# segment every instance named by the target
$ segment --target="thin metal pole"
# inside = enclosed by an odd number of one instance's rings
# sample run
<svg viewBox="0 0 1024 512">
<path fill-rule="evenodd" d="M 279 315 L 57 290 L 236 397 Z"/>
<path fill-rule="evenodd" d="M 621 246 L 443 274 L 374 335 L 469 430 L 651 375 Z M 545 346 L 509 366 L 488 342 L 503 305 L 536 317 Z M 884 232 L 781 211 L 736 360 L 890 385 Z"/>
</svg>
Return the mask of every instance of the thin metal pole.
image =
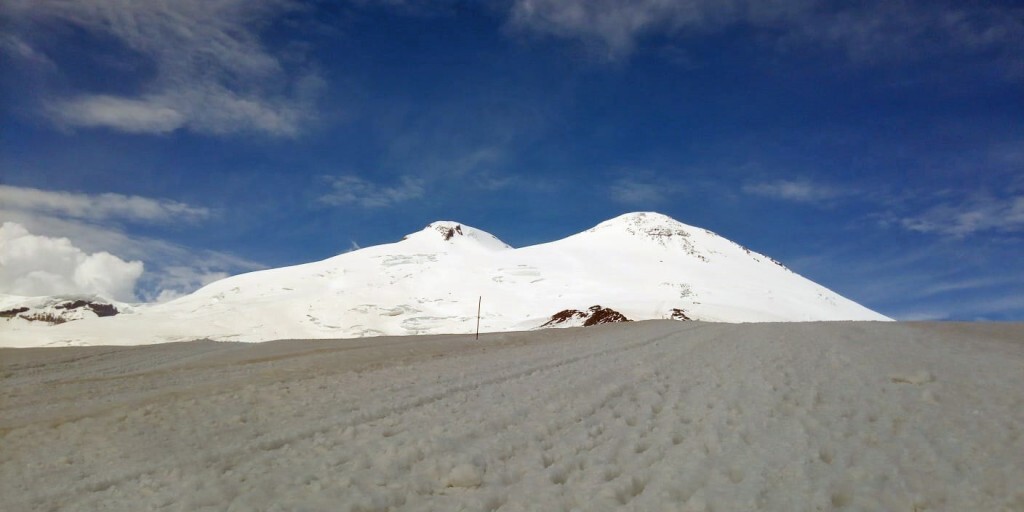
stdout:
<svg viewBox="0 0 1024 512">
<path fill-rule="evenodd" d="M 482 296 L 480 296 L 478 300 L 478 313 L 477 317 L 476 334 L 476 340 L 479 340 L 479 334 L 480 320 L 482 301 Z"/>
</svg>

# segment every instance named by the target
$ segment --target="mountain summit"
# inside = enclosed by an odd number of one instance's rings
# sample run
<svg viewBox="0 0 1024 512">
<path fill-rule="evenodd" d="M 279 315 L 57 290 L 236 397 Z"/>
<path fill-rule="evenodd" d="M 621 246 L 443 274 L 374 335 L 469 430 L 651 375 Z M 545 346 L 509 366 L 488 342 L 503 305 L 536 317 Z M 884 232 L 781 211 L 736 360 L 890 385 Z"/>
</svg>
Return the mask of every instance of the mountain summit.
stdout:
<svg viewBox="0 0 1024 512">
<path fill-rule="evenodd" d="M 453 221 L 437 221 L 429 224 L 419 232 L 413 233 L 404 237 L 402 241 L 409 241 L 422 244 L 432 244 L 439 247 L 465 246 L 470 245 L 489 250 L 502 250 L 513 248 L 490 233 Z M 439 240 L 447 244 L 439 245 Z"/>
<path fill-rule="evenodd" d="M 169 303 L 137 306 L 132 311 L 109 318 L 90 318 L 48 327 L 15 317 L 0 321 L 7 345 L 72 344 L 129 344 L 198 339 L 257 341 L 287 338 L 327 338 L 471 332 L 475 329 L 478 300 L 482 297 L 481 331 L 488 332 L 531 329 L 555 325 L 587 325 L 607 320 L 677 319 L 728 322 L 841 320 L 889 320 L 880 315 L 798 275 L 771 258 L 745 248 L 714 233 L 653 212 L 625 214 L 558 241 L 515 249 L 486 232 L 456 221 L 437 221 L 395 243 L 365 248 L 312 263 L 249 273 L 223 279 Z"/>
</svg>

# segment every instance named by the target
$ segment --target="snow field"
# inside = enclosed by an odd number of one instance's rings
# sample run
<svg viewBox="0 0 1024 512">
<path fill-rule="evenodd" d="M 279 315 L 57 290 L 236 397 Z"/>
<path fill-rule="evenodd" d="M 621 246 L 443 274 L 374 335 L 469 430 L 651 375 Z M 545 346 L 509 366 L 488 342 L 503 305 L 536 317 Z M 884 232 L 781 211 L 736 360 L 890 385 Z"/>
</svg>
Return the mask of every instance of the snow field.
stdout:
<svg viewBox="0 0 1024 512">
<path fill-rule="evenodd" d="M 590 328 L 486 335 L 479 344 L 460 336 L 239 344 L 202 342 L 130 348 L 0 350 L 3 380 L 0 400 L 0 491 L 9 510 L 754 510 L 1024 510 L 1024 354 L 1024 327 L 862 323 L 768 324 L 729 325 L 673 322 L 647 322 Z"/>
</svg>

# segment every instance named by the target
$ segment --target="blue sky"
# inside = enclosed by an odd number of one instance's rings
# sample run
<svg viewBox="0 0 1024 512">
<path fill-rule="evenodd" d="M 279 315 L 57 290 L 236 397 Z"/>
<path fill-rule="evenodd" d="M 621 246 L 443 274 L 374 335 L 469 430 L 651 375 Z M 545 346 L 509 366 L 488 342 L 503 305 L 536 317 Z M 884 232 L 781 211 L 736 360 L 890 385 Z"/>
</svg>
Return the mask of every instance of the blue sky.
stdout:
<svg viewBox="0 0 1024 512">
<path fill-rule="evenodd" d="M 168 299 L 227 274 L 317 260 L 358 247 L 394 241 L 436 219 L 457 220 L 488 231 L 516 247 L 552 241 L 627 211 L 654 210 L 715 232 L 782 261 L 803 275 L 880 312 L 902 319 L 1024 320 L 1024 51 L 1024 8 L 1011 2 L 879 2 L 663 0 L 340 1 L 234 0 L 208 1 L 0 0 L 0 199 L 1 243 L 0 292 L 17 294 L 98 291 L 132 300 Z"/>
</svg>

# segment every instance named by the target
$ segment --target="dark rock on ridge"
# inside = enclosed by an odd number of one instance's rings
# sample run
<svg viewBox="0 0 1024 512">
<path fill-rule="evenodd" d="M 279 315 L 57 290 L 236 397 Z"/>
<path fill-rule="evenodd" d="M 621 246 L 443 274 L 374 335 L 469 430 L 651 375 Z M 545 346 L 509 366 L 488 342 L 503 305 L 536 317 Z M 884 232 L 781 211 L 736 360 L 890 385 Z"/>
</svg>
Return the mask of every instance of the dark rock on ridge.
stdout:
<svg viewBox="0 0 1024 512">
<path fill-rule="evenodd" d="M 627 322 L 631 321 L 622 314 L 610 308 L 606 308 L 599 305 L 589 307 L 586 312 L 573 309 L 566 309 L 552 315 L 550 320 L 540 327 L 547 327 L 562 324 L 574 319 L 584 319 L 583 326 L 587 327 L 607 323 Z"/>
</svg>

